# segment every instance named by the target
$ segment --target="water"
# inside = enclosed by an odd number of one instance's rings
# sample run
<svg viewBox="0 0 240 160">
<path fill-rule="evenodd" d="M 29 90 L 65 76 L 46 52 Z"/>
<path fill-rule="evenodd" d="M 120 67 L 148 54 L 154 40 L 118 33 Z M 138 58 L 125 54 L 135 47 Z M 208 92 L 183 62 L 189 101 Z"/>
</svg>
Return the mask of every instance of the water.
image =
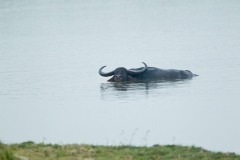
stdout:
<svg viewBox="0 0 240 160">
<path fill-rule="evenodd" d="M 129 144 L 138 145 L 169 144 L 194 145 L 215 151 L 234 152 L 240 153 L 240 128 L 239 124 L 240 110 L 239 92 L 240 80 L 240 3 L 236 1 L 153 1 L 95 1 L 35 1 L 24 0 L 20 1 L 0 1 L 0 140 L 6 143 L 16 143 L 31 140 L 36 142 L 57 143 L 79 143 L 116 145 Z M 135 68 L 143 66 L 142 61 L 151 66 L 166 69 L 187 69 L 200 76 L 190 80 L 154 83 L 141 83 L 117 84 L 105 82 L 110 78 L 101 77 L 97 72 L 100 67 L 107 65 L 104 71 L 110 71 L 118 67 Z"/>
</svg>

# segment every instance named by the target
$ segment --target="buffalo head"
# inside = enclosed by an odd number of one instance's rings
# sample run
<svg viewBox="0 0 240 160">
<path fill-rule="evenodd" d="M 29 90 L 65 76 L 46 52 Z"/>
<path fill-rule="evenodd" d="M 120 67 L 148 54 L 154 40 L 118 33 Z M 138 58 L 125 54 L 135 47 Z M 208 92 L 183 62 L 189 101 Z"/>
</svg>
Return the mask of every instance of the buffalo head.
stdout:
<svg viewBox="0 0 240 160">
<path fill-rule="evenodd" d="M 104 66 L 99 69 L 99 74 L 102 76 L 106 77 L 114 75 L 113 76 L 113 77 L 107 81 L 114 82 L 131 81 L 136 81 L 136 79 L 131 76 L 138 75 L 143 73 L 147 70 L 147 66 L 143 61 L 142 63 L 146 66 L 144 67 L 140 70 L 128 70 L 125 68 L 124 67 L 120 67 L 112 71 L 107 73 L 103 73 L 102 70 L 102 69 L 107 66 Z"/>
</svg>

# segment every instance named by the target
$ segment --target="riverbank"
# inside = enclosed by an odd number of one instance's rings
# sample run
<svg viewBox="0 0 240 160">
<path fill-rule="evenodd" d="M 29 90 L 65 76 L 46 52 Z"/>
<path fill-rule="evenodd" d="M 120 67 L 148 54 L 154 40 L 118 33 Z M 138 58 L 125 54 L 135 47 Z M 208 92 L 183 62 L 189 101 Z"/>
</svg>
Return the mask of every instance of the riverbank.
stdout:
<svg viewBox="0 0 240 160">
<path fill-rule="evenodd" d="M 71 144 L 65 145 L 53 144 L 35 143 L 31 141 L 15 144 L 4 144 L 0 142 L 0 159 L 3 160 L 51 160 L 55 159 L 62 160 L 142 160 L 155 159 L 153 160 L 162 159 L 170 160 L 175 159 L 183 159 L 181 160 L 192 159 L 232 159 L 240 159 L 240 156 L 233 153 L 211 152 L 199 147 L 191 146 L 165 145 L 166 146 L 156 145 L 151 147 L 147 147 L 143 146 L 142 147 L 130 146 L 103 146 L 87 145 Z"/>
</svg>

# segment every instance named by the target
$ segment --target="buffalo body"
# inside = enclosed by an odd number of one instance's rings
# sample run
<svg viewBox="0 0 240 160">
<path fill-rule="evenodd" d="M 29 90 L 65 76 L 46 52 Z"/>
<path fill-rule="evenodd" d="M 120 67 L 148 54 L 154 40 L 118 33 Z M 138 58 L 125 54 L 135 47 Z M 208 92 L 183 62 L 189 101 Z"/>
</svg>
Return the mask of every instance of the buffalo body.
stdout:
<svg viewBox="0 0 240 160">
<path fill-rule="evenodd" d="M 131 69 L 127 70 L 126 68 L 122 67 L 120 67 L 116 69 L 113 71 L 107 73 L 103 73 L 102 70 L 105 66 L 101 67 L 99 70 L 99 74 L 106 77 L 109 76 L 113 76 L 112 78 L 107 81 L 113 82 L 132 81 L 148 81 L 167 80 L 186 79 L 190 79 L 195 76 L 197 76 L 197 75 L 188 70 L 166 69 L 162 69 L 153 67 L 147 67 L 147 66 L 144 62 L 142 63 L 146 66 L 141 68 Z"/>
</svg>

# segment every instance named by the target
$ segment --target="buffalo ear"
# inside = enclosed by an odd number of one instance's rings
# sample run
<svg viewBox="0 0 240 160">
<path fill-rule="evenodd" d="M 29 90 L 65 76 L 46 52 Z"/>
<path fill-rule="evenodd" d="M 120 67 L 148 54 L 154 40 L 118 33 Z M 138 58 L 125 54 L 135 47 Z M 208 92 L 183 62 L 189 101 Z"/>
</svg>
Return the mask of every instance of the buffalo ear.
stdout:
<svg viewBox="0 0 240 160">
<path fill-rule="evenodd" d="M 107 81 L 109 82 L 114 82 L 114 75 L 112 78 Z"/>
<path fill-rule="evenodd" d="M 132 82 L 136 82 L 137 80 L 138 79 L 134 78 L 133 77 L 128 75 L 128 80 Z"/>
</svg>

